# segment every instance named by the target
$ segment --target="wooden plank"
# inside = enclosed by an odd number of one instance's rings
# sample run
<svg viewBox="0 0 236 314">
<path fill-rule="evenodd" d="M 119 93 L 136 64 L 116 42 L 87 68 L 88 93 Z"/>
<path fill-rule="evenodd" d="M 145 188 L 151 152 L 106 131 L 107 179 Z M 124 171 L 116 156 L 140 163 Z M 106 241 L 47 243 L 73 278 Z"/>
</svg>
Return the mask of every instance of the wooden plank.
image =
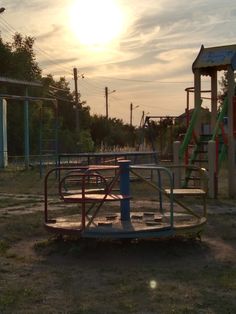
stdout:
<svg viewBox="0 0 236 314">
<path fill-rule="evenodd" d="M 75 194 L 73 195 L 69 195 L 63 196 L 63 200 L 66 202 L 75 203 L 97 202 L 102 201 L 106 201 L 104 202 L 111 201 L 119 201 L 127 199 L 130 199 L 130 196 L 123 195 L 117 194 L 107 194 L 109 195 L 103 194 L 85 194 L 83 198 L 82 194 Z"/>
<path fill-rule="evenodd" d="M 85 192 L 86 194 L 97 193 L 95 192 L 99 193 L 104 192 L 104 188 L 92 188 L 90 189 L 85 189 Z M 77 189 L 79 190 L 69 190 L 62 193 L 67 196 L 71 195 L 80 194 L 81 194 L 81 190 Z"/>
<path fill-rule="evenodd" d="M 202 189 L 191 188 L 189 189 L 173 189 L 173 195 L 186 196 L 201 196 L 206 195 L 206 192 Z M 165 192 L 169 195 L 171 194 L 171 190 L 169 189 L 165 189 Z"/>
</svg>

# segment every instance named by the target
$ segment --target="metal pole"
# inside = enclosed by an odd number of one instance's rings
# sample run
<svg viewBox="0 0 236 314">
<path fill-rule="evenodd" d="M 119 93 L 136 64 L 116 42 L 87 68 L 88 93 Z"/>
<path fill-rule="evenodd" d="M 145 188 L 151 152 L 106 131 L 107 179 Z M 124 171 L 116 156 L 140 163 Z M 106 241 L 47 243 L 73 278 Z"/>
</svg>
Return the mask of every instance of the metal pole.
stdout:
<svg viewBox="0 0 236 314">
<path fill-rule="evenodd" d="M 189 95 L 190 91 L 189 89 L 186 89 L 187 95 L 187 100 L 186 115 L 186 125 L 187 129 L 189 128 L 190 120 L 189 104 L 190 100 L 189 97 L 190 99 Z M 188 165 L 189 161 L 189 152 L 188 145 L 185 151 L 185 165 Z"/>
<path fill-rule="evenodd" d="M 25 168 L 28 169 L 29 167 L 29 131 L 29 101 L 27 98 L 24 102 L 24 148 Z M 25 93 L 26 98 L 28 95 L 28 89 L 26 86 Z"/>
<path fill-rule="evenodd" d="M 133 105 L 134 104 L 130 103 L 130 126 L 132 126 L 132 115 L 133 109 Z"/>
<path fill-rule="evenodd" d="M 76 131 L 78 135 L 79 133 L 79 128 L 80 130 L 79 125 L 79 104 L 78 87 L 78 79 L 77 68 L 75 68 L 73 69 L 74 77 L 74 83 L 75 91 L 75 95 L 76 109 L 75 107 L 76 113 Z"/>
<path fill-rule="evenodd" d="M 0 168 L 3 168 L 7 167 L 8 162 L 7 135 L 7 103 L 5 99 L 0 99 Z"/>
<path fill-rule="evenodd" d="M 128 196 L 129 196 L 130 192 L 130 186 L 129 169 L 130 161 L 128 160 L 120 160 L 122 161 L 118 161 L 120 168 L 120 191 L 121 195 Z M 121 200 L 120 204 L 121 216 L 121 220 L 124 221 L 130 221 L 130 201 L 128 197 L 127 199 Z"/>
<path fill-rule="evenodd" d="M 208 172 L 209 176 L 208 187 L 209 188 L 208 193 L 209 197 L 212 198 L 212 199 L 217 197 L 217 179 L 216 181 L 217 175 L 217 171 L 216 166 L 217 168 L 216 157 L 216 142 L 212 140 L 208 142 Z"/>
<path fill-rule="evenodd" d="M 105 87 L 105 96 L 106 110 L 106 118 L 108 118 L 108 87 Z"/>
<path fill-rule="evenodd" d="M 194 108 L 196 109 L 197 106 L 199 106 L 201 99 L 201 74 L 199 69 L 196 69 L 194 73 Z M 201 120 L 202 119 L 198 118 L 195 125 L 194 129 L 195 133 L 197 135 L 197 139 L 199 137 L 201 124 Z M 200 111 L 201 113 L 201 109 L 200 107 Z"/>
<path fill-rule="evenodd" d="M 180 168 L 177 166 L 180 165 L 179 151 L 181 143 L 180 141 L 175 141 L 173 144 L 173 157 L 174 165 L 175 165 L 178 167 L 174 168 L 174 187 L 176 188 L 180 188 L 181 186 L 181 175 Z"/>
<path fill-rule="evenodd" d="M 236 194 L 236 163 L 235 159 L 236 153 L 236 141 L 234 137 L 234 123 L 233 118 L 234 116 L 233 99 L 235 87 L 234 72 L 230 64 L 228 67 L 227 75 L 228 83 L 228 179 L 229 193 L 229 197 L 230 197 L 234 198 Z"/>
</svg>

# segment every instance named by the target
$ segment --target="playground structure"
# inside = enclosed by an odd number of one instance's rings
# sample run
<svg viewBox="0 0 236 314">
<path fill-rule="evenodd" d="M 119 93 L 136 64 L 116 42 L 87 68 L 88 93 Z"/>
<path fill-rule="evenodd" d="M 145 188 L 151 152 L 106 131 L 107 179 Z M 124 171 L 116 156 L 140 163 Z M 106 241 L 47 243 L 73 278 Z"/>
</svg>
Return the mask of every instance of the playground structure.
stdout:
<svg viewBox="0 0 236 314">
<path fill-rule="evenodd" d="M 29 156 L 29 108 L 28 87 L 41 87 L 41 83 L 37 83 L 22 81 L 1 77 L 0 79 L 0 83 L 6 85 L 12 85 L 23 86 L 25 96 L 19 97 L 21 96 L 5 95 L 1 95 L 0 100 L 0 168 L 5 168 L 8 164 L 8 153 L 7 132 L 7 99 L 12 99 L 17 98 L 24 101 L 24 147 L 25 165 L 28 166 Z"/>
<path fill-rule="evenodd" d="M 0 94 L 0 168 L 4 168 L 7 167 L 9 158 L 8 153 L 7 125 L 7 109 L 8 103 L 12 100 L 16 100 L 23 103 L 24 109 L 23 117 L 24 121 L 24 163 L 26 169 L 28 169 L 30 164 L 30 150 L 29 117 L 29 108 L 30 102 L 41 102 L 40 107 L 40 118 L 39 141 L 39 152 L 40 158 L 39 162 L 41 166 L 44 162 L 42 155 L 49 154 L 57 157 L 57 141 L 57 100 L 53 98 L 43 97 L 37 97 L 29 96 L 28 91 L 29 88 L 42 88 L 42 83 L 24 81 L 0 77 L 0 83 L 7 85 L 11 85 L 22 86 L 24 89 L 24 96 L 13 95 L 5 94 Z M 53 138 L 45 139 L 43 129 L 43 103 L 49 103 L 54 109 L 55 121 L 55 125 L 53 128 Z M 50 141 L 50 146 L 52 146 L 52 140 L 53 142 L 53 149 L 45 151 L 45 147 Z"/>
<path fill-rule="evenodd" d="M 173 154 L 173 143 L 172 145 L 174 138 L 173 131 L 173 127 L 177 118 L 176 116 L 148 116 L 150 115 L 146 116 L 142 127 L 143 131 L 143 134 L 145 129 L 148 129 L 149 133 L 149 138 L 152 148 L 153 152 L 158 152 L 158 157 L 156 153 L 156 157 L 155 160 L 156 164 L 161 162 L 165 160 L 166 161 L 171 161 Z M 152 125 L 152 121 L 155 121 L 156 125 L 159 126 L 159 132 L 158 136 L 159 142 L 158 140 L 159 147 L 157 148 L 154 137 L 158 135 L 153 135 Z"/>
<path fill-rule="evenodd" d="M 186 89 L 187 93 L 187 110 L 189 103 L 189 93 L 194 92 L 194 110 L 191 119 L 187 113 L 188 130 L 182 143 L 175 143 L 175 154 L 174 159 L 175 163 L 181 163 L 184 159 L 185 165 L 195 165 L 207 168 L 209 172 L 209 195 L 212 199 L 217 196 L 217 186 L 219 170 L 223 160 L 227 157 L 228 177 L 228 192 L 229 196 L 234 198 L 236 194 L 236 166 L 235 151 L 236 147 L 235 143 L 236 135 L 236 107 L 234 70 L 236 69 L 236 45 L 206 48 L 202 46 L 198 55 L 192 66 L 194 77 L 194 87 Z M 210 93 L 211 107 L 211 120 L 208 135 L 201 134 L 201 121 L 200 116 L 202 100 L 205 98 L 202 94 L 206 92 Z M 227 75 L 228 85 L 227 97 L 219 109 L 218 105 L 217 74 L 218 71 L 226 71 Z M 211 89 L 206 91 L 201 90 L 201 76 L 209 76 L 211 80 Z M 185 179 L 184 186 L 189 186 L 190 181 L 199 180 L 193 175 L 193 171 L 189 171 Z M 227 117 L 227 131 L 225 127 L 225 117 Z"/>
<path fill-rule="evenodd" d="M 203 169 L 198 169 L 202 177 L 203 188 L 195 189 L 175 189 L 173 186 L 173 174 L 169 169 L 160 166 L 130 165 L 130 162 L 126 160 L 120 160 L 116 166 L 110 165 L 92 165 L 77 167 L 63 167 L 51 169 L 46 176 L 44 185 L 45 197 L 44 207 L 45 226 L 48 231 L 61 235 L 75 235 L 82 238 L 87 238 L 132 239 L 172 237 L 181 236 L 189 236 L 194 237 L 199 236 L 207 220 L 206 214 L 207 175 Z M 132 184 L 130 178 L 130 173 L 141 181 L 142 190 L 145 184 L 151 189 L 153 204 L 155 204 L 155 209 L 144 211 L 140 211 L 134 206 L 131 210 L 131 188 Z M 61 201 L 65 205 L 66 215 L 58 217 L 56 211 L 50 211 L 48 186 L 50 177 L 56 172 L 60 172 L 60 178 L 58 182 L 58 195 Z M 200 197 L 202 200 L 202 210 L 193 210 L 177 198 L 184 195 L 190 197 Z M 106 203 L 120 202 L 120 208 L 119 212 L 114 211 L 114 207 L 110 206 L 107 212 L 103 209 Z M 146 180 L 144 176 L 145 171 L 151 170 L 155 172 L 153 180 Z M 73 203 L 82 206 L 76 209 L 76 214 L 72 213 L 70 207 Z"/>
</svg>

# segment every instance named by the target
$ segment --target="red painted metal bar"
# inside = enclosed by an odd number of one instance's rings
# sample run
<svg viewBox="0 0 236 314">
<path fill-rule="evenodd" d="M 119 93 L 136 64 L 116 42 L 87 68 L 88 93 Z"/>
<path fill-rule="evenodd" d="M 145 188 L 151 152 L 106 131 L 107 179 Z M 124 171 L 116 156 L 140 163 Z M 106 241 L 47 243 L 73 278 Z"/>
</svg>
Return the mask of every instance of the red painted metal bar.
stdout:
<svg viewBox="0 0 236 314">
<path fill-rule="evenodd" d="M 119 171 L 115 176 L 113 180 L 107 189 L 107 190 L 103 198 L 99 204 L 97 208 L 92 216 L 88 222 L 86 227 L 89 227 L 92 223 L 97 214 L 101 207 L 104 203 L 108 195 L 109 194 L 110 194 L 115 184 L 118 180 L 120 173 L 119 175 Z"/>
<path fill-rule="evenodd" d="M 220 127 L 221 131 L 224 144 L 225 145 L 229 144 L 228 143 L 228 140 L 227 135 L 224 128 L 224 125 L 221 121 Z"/>
<path fill-rule="evenodd" d="M 53 172 L 57 172 L 61 175 L 61 171 L 71 171 L 75 170 L 76 171 L 81 170 L 86 171 L 91 170 L 95 171 L 104 170 L 114 170 L 120 168 L 117 166 L 110 166 L 106 165 L 108 166 L 90 166 L 70 167 L 57 167 L 50 170 L 49 170 L 44 179 L 44 218 L 45 222 L 49 222 L 48 215 L 48 179 Z M 58 184 L 58 194 L 61 195 L 60 192 L 60 184 Z"/>
<path fill-rule="evenodd" d="M 218 174 L 218 169 L 219 171 L 218 167 L 219 153 L 219 138 L 217 135 L 215 139 L 216 143 L 216 155 L 215 153 L 216 157 L 215 164 L 216 174 Z"/>
</svg>

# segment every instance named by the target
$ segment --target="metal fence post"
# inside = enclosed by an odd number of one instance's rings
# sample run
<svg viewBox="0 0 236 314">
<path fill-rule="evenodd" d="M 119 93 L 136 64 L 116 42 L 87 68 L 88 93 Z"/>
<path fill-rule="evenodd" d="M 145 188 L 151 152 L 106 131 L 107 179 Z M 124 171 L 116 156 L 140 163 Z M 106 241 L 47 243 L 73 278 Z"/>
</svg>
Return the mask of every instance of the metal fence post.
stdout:
<svg viewBox="0 0 236 314">
<path fill-rule="evenodd" d="M 175 141 L 173 144 L 173 156 L 174 166 L 175 164 L 176 168 L 174 168 L 174 187 L 176 188 L 180 188 L 181 186 L 181 173 L 180 162 L 179 154 L 181 143 L 180 141 Z"/>
</svg>

